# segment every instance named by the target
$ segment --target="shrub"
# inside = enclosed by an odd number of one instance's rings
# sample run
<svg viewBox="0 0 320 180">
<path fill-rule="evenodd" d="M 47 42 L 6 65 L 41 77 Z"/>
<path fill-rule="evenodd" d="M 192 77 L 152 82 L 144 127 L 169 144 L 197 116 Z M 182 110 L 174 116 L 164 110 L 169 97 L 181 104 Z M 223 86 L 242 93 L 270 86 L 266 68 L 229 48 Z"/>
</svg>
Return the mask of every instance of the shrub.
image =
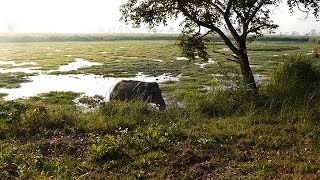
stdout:
<svg viewBox="0 0 320 180">
<path fill-rule="evenodd" d="M 269 84 L 266 85 L 263 93 L 267 96 L 267 101 L 265 101 L 264 110 L 265 111 L 270 113 L 279 115 L 285 113 L 289 111 L 304 111 L 300 113 L 306 114 L 313 109 L 318 107 L 320 98 L 320 71 L 318 67 L 312 63 L 312 61 L 302 57 L 298 57 L 278 66 L 271 74 L 270 80 Z"/>
<path fill-rule="evenodd" d="M 100 113 L 104 115 L 104 118 L 110 121 L 115 127 L 130 128 L 138 124 L 143 124 L 146 119 L 146 115 L 147 115 L 151 112 L 148 108 L 148 104 L 144 102 L 138 101 L 132 102 L 128 102 L 118 101 L 112 100 L 102 105 L 99 109 Z"/>
<path fill-rule="evenodd" d="M 193 94 L 192 96 L 187 97 L 186 102 L 187 107 L 194 113 L 199 114 L 202 116 L 209 118 L 217 117 L 221 117 L 244 114 L 249 111 L 255 104 L 252 98 L 252 94 L 248 94 L 251 92 L 245 90 L 241 88 L 236 89 L 228 89 L 216 91 L 208 94 L 201 94 L 197 95 Z"/>
<path fill-rule="evenodd" d="M 90 159 L 96 162 L 105 162 L 105 161 L 121 159 L 123 156 L 124 155 L 123 148 L 124 145 L 121 140 L 116 138 L 115 136 L 109 135 L 103 139 L 95 138 L 95 140 L 93 136 L 94 143 L 89 148 L 90 155 Z"/>
<path fill-rule="evenodd" d="M 319 53 L 318 55 L 319 49 L 317 48 L 313 48 L 312 55 L 313 58 L 319 58 Z"/>
<path fill-rule="evenodd" d="M 270 83 L 267 88 L 267 92 L 277 99 L 291 99 L 302 98 L 306 96 L 314 93 L 318 90 L 320 83 L 320 72 L 318 67 L 314 65 L 311 61 L 302 57 L 298 57 L 298 58 L 290 60 L 290 61 L 280 65 L 278 68 L 273 71 L 271 75 L 271 79 Z"/>
</svg>

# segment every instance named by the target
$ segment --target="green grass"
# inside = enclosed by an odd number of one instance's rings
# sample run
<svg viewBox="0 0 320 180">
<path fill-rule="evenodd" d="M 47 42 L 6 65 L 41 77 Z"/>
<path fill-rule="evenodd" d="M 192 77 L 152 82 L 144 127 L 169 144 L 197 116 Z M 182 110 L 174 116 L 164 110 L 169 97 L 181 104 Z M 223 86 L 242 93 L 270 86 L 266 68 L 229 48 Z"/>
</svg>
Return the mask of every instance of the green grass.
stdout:
<svg viewBox="0 0 320 180">
<path fill-rule="evenodd" d="M 16 88 L 20 87 L 20 84 L 25 82 L 29 82 L 30 81 L 26 76 L 26 74 L 22 73 L 8 73 L 4 74 L 0 74 L 0 88 Z"/>
<path fill-rule="evenodd" d="M 318 59 L 306 55 L 315 45 L 310 43 L 274 43 L 256 42 L 249 44 L 251 63 L 257 65 L 253 69 L 254 73 L 266 75 L 270 78 L 259 87 L 260 96 L 253 97 L 240 87 L 231 89 L 226 86 L 231 83 L 240 83 L 238 64 L 226 61 L 223 55 L 211 53 L 213 59 L 219 61 L 202 69 L 195 65 L 195 61 L 175 61 L 180 55 L 174 41 L 116 41 L 114 42 L 57 42 L 25 43 L 0 43 L 0 59 L 5 60 L 12 60 L 20 62 L 35 61 L 42 69 L 52 70 L 73 61 L 77 57 L 104 64 L 67 73 L 92 73 L 107 76 L 132 76 L 139 72 L 151 75 L 159 75 L 163 73 L 182 74 L 180 81 L 161 84 L 164 96 L 175 103 L 183 104 L 170 106 L 164 111 L 159 111 L 143 102 L 130 102 L 112 101 L 101 104 L 98 108 L 85 113 L 72 102 L 80 94 L 71 92 L 50 92 L 26 100 L 10 101 L 0 100 L 0 179 L 178 179 L 265 179 L 319 179 L 320 164 L 319 151 L 320 146 L 319 71 Z M 17 74 L 1 74 L 2 87 L 15 87 L 26 80 L 25 73 L 10 81 Z M 93 106 L 100 104 L 99 97 L 95 98 L 84 97 L 79 101 Z M 226 47 L 219 43 L 214 47 L 215 51 Z M 212 74 L 221 74 L 225 76 L 212 77 Z M 157 62 L 153 59 L 160 59 L 165 62 Z M 74 55 L 67 58 L 66 54 Z M 209 89 L 220 89 L 215 91 Z"/>
<path fill-rule="evenodd" d="M 80 95 L 78 94 L 80 93 L 68 92 L 48 92 L 50 93 L 46 93 L 33 97 L 32 97 L 27 101 L 33 101 L 36 103 L 47 104 L 51 104 L 68 105 L 72 105 L 74 104 L 73 100 Z"/>
</svg>

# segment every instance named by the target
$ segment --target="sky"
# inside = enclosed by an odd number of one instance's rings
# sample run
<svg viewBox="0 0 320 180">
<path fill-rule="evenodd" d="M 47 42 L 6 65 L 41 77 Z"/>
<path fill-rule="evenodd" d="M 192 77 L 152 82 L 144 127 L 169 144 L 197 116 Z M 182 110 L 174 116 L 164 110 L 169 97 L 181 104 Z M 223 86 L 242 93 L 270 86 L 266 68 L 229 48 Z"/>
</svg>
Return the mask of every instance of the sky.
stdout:
<svg viewBox="0 0 320 180">
<path fill-rule="evenodd" d="M 121 14 L 119 10 L 120 5 L 124 4 L 127 0 L 0 0 L 0 32 L 5 32 L 9 31 L 16 32 L 42 32 L 65 33 L 112 33 L 153 32 L 146 28 L 134 29 L 131 26 L 119 21 Z M 276 31 L 290 34 L 295 31 L 304 34 L 311 31 L 312 29 L 316 29 L 320 34 L 320 22 L 316 22 L 314 18 L 310 16 L 306 19 L 302 13 L 297 13 L 292 17 L 286 7 L 282 6 L 274 9 L 275 14 L 272 16 L 275 22 L 280 25 L 280 28 Z M 172 32 L 179 33 L 178 22 L 173 22 L 166 28 L 162 27 L 158 28 L 158 32 L 163 32 L 165 33 Z"/>
</svg>

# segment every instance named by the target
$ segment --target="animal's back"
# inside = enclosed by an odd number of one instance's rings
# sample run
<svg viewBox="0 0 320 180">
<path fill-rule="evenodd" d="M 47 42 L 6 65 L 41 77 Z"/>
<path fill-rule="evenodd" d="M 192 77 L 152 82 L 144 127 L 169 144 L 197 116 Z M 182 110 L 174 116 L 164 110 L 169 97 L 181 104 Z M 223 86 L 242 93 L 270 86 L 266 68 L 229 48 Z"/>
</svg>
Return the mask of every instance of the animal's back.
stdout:
<svg viewBox="0 0 320 180">
<path fill-rule="evenodd" d="M 134 91 L 136 86 L 140 83 L 141 83 L 140 81 L 128 80 L 123 80 L 116 84 L 112 91 L 110 95 L 110 99 L 113 100 L 111 99 L 125 100 L 129 100 L 133 98 L 132 96 L 135 94 Z"/>
</svg>

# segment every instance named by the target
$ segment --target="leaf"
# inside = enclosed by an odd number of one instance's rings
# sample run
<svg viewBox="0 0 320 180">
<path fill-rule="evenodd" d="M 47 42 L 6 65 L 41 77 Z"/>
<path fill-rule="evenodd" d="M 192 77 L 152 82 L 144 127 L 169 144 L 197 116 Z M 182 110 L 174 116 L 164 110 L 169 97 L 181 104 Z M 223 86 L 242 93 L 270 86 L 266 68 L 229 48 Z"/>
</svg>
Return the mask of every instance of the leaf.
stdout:
<svg viewBox="0 0 320 180">
<path fill-rule="evenodd" d="M 94 150 L 98 149 L 97 148 L 96 144 L 94 144 L 90 147 Z"/>
<path fill-rule="evenodd" d="M 153 131 L 151 135 L 152 139 L 153 138 L 157 137 L 158 134 L 157 131 Z"/>
</svg>

